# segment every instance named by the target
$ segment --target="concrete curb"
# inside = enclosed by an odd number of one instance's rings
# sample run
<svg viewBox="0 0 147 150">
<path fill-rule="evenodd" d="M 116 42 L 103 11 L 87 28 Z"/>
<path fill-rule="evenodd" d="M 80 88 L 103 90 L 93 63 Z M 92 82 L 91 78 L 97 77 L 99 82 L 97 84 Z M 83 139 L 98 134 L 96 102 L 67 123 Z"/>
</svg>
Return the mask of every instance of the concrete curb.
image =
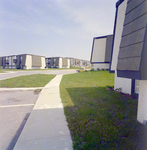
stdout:
<svg viewBox="0 0 147 150">
<path fill-rule="evenodd" d="M 25 91 L 30 90 L 43 89 L 43 87 L 33 87 L 31 88 L 0 88 L 0 91 L 16 91 L 20 90 L 20 91 L 24 90 Z"/>
</svg>

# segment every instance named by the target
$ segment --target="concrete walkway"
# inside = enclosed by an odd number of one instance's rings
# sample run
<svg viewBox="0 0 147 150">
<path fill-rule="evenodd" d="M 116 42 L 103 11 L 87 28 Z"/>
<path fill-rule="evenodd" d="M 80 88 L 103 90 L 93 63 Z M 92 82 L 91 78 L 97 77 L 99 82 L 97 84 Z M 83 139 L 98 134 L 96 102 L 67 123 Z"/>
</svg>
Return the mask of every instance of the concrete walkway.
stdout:
<svg viewBox="0 0 147 150">
<path fill-rule="evenodd" d="M 72 142 L 70 134 L 64 113 L 63 107 L 60 96 L 59 87 L 60 82 L 62 78 L 62 75 L 58 75 L 53 79 L 45 86 L 41 92 L 37 101 L 24 128 L 14 148 L 14 150 L 72 150 Z"/>
</svg>

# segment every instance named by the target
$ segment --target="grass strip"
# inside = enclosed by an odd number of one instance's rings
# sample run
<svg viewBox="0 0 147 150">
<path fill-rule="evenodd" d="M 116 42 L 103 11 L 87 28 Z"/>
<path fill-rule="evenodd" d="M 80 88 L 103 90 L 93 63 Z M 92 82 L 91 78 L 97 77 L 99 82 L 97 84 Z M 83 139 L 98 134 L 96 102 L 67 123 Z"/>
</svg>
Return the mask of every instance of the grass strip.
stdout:
<svg viewBox="0 0 147 150">
<path fill-rule="evenodd" d="M 76 68 L 53 68 L 39 69 L 0 69 L 0 73 L 6 73 L 11 72 L 14 71 L 12 72 L 26 71 L 42 71 L 55 70 L 68 70 L 75 69 L 79 69 L 79 67 L 74 67 Z"/>
<path fill-rule="evenodd" d="M 10 71 L 15 71 L 13 72 L 18 71 L 16 72 L 23 71 L 41 71 L 54 70 L 69 70 L 74 69 L 78 69 L 81 67 L 71 67 L 69 68 L 53 68 L 39 69 L 4 69 L 0 68 L 0 73 L 8 73 Z M 86 67 L 86 69 L 92 69 L 90 67 Z"/>
<path fill-rule="evenodd" d="M 92 72 L 84 72 L 76 74 L 66 75 L 63 76 L 60 86 L 61 96 L 64 107 L 64 110 L 73 141 L 73 146 L 75 150 L 96 150 L 100 149 L 105 150 L 125 150 L 136 149 L 140 150 L 147 149 L 147 137 L 146 139 L 147 131 L 147 127 L 140 124 L 137 120 L 137 100 L 132 99 L 125 96 L 121 94 L 107 89 L 106 86 L 114 86 L 114 74 L 110 74 L 106 71 L 94 71 Z"/>
<path fill-rule="evenodd" d="M 38 74 L 34 74 L 32 75 L 28 75 L 16 77 L 8 79 L 2 80 L 0 82 L 0 87 L 16 88 L 17 87 L 43 87 L 56 76 L 54 75 Z"/>
</svg>

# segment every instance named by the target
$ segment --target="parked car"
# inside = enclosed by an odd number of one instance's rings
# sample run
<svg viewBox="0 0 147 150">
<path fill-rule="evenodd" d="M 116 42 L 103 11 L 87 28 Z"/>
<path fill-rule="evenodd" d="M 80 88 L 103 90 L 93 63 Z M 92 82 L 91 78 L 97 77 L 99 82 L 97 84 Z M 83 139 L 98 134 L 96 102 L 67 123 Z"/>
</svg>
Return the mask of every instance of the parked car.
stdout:
<svg viewBox="0 0 147 150">
<path fill-rule="evenodd" d="M 82 67 L 83 68 L 79 68 L 79 69 L 75 71 L 80 72 L 84 72 L 89 70 L 87 69 L 86 69 Z"/>
</svg>

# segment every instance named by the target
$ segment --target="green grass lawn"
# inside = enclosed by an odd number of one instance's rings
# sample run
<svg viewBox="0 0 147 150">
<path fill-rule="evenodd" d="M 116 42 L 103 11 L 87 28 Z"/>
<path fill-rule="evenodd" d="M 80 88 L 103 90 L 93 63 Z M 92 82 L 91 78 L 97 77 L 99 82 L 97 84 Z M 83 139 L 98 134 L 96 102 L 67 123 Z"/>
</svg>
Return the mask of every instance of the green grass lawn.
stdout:
<svg viewBox="0 0 147 150">
<path fill-rule="evenodd" d="M 62 101 L 64 105 L 64 109 L 68 124 L 72 137 L 73 142 L 73 146 L 75 150 L 121 150 L 137 150 L 135 149 L 142 150 L 147 149 L 147 141 L 145 137 L 147 134 L 147 128 L 139 123 L 136 118 L 137 118 L 137 100 L 132 99 L 125 96 L 121 94 L 107 89 L 106 86 L 114 86 L 114 74 L 110 74 L 106 71 L 94 71 L 90 72 L 84 72 L 76 74 L 64 75 L 60 85 L 60 89 Z"/>
<path fill-rule="evenodd" d="M 10 71 L 26 71 L 23 69 L 2 69 L 0 65 L 0 73 L 6 73 Z"/>
<path fill-rule="evenodd" d="M 70 69 L 77 69 L 81 68 L 92 69 L 92 67 L 77 67 L 71 66 Z"/>
<path fill-rule="evenodd" d="M 1 70 L 0 69 L 0 73 L 5 73 L 5 71 Z"/>
<path fill-rule="evenodd" d="M 55 75 L 51 75 L 39 74 L 35 74 L 31 75 L 28 75 L 16 77 L 8 79 L 2 80 L 0 82 L 0 87 L 7 87 L 11 88 L 20 87 L 44 87 L 49 81 L 55 77 Z"/>
<path fill-rule="evenodd" d="M 46 69 L 0 69 L 0 73 L 6 73 L 11 71 L 15 71 L 13 72 L 18 71 L 16 72 L 21 71 L 43 71 L 52 70 L 56 70 L 60 68 L 48 68 Z M 63 69 L 62 67 L 61 69 Z"/>
</svg>

